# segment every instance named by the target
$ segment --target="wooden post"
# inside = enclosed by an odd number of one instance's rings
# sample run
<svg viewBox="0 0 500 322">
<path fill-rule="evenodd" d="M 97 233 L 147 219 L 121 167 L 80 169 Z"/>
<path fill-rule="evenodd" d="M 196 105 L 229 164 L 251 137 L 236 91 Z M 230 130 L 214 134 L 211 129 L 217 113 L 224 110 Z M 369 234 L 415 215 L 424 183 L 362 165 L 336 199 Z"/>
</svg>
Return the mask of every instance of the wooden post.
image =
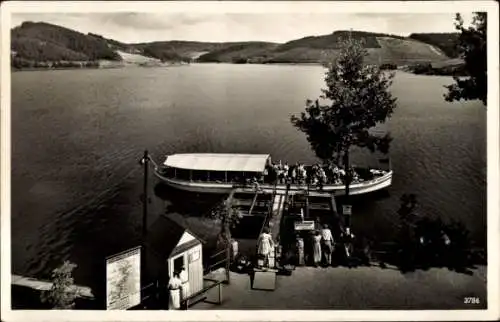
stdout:
<svg viewBox="0 0 500 322">
<path fill-rule="evenodd" d="M 148 194 L 147 196 L 148 188 L 148 164 L 149 158 L 148 151 L 146 150 L 144 151 L 143 164 L 144 172 L 143 193 L 143 217 L 142 232 L 143 242 L 145 242 L 145 240 L 147 233 L 147 216 L 148 208 L 147 210 L 148 200 Z"/>
<path fill-rule="evenodd" d="M 222 302 L 222 285 L 223 284 L 219 283 L 218 294 L 219 292 L 218 296 L 219 294 L 219 304 L 223 303 Z"/>
<path fill-rule="evenodd" d="M 142 233 L 141 264 L 141 290 L 146 281 L 146 264 L 147 266 L 146 257 L 146 244 L 147 232 L 148 226 L 147 228 L 148 200 L 148 169 L 149 155 L 147 150 L 145 150 L 144 155 L 142 160 L 144 171 L 143 194 L 143 208 L 142 229 Z M 145 291 L 143 288 L 141 296 L 141 302 L 145 295 Z"/>
<path fill-rule="evenodd" d="M 351 182 L 351 174 L 349 164 L 349 147 L 345 152 L 344 156 L 344 160 L 345 178 L 345 204 L 350 205 L 349 187 Z M 350 227 L 351 218 L 350 217 L 343 214 L 346 226 L 346 227 Z"/>
<path fill-rule="evenodd" d="M 226 256 L 226 278 L 227 284 L 230 284 L 230 266 L 231 260 L 230 262 L 231 250 L 231 244 L 230 240 L 227 241 Z"/>
<path fill-rule="evenodd" d="M 306 209 L 305 214 L 305 218 L 309 219 L 309 190 L 310 192 L 309 188 L 309 184 L 308 183 L 307 188 L 305 195 L 305 207 Z"/>
<path fill-rule="evenodd" d="M 345 181 L 345 199 L 348 204 L 349 202 L 349 191 L 350 179 L 351 175 L 349 170 L 349 152 L 347 149 L 344 155 L 344 161 Z"/>
</svg>

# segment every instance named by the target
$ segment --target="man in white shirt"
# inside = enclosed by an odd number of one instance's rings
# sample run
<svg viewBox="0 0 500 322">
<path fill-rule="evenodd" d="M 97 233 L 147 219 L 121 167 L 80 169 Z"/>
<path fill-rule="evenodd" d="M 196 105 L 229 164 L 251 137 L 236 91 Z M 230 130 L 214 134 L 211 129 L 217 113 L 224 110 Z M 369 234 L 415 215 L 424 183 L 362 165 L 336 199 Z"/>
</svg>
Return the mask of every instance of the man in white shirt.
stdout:
<svg viewBox="0 0 500 322">
<path fill-rule="evenodd" d="M 183 300 L 189 296 L 189 288 L 190 290 L 189 283 L 189 279 L 188 274 L 184 266 L 183 266 L 180 272 L 179 277 L 181 281 L 181 286 L 182 298 Z"/>
<path fill-rule="evenodd" d="M 321 231 L 323 246 L 322 248 L 326 262 L 327 266 L 332 264 L 332 255 L 334 247 L 334 242 L 333 237 L 328 225 L 326 223 Z"/>
</svg>

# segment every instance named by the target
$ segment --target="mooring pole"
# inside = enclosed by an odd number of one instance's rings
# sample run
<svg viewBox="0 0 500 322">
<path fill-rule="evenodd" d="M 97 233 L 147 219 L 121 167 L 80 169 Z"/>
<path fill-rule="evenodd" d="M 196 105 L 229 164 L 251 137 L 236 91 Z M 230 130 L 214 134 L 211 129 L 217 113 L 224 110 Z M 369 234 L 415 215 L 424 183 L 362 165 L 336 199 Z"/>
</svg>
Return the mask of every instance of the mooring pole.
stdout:
<svg viewBox="0 0 500 322">
<path fill-rule="evenodd" d="M 147 234 L 147 215 L 148 195 L 147 196 L 148 189 L 148 169 L 149 155 L 147 150 L 145 150 L 143 159 L 144 175 L 143 197 L 143 215 L 142 232 L 143 244 L 144 244 Z"/>
<path fill-rule="evenodd" d="M 351 173 L 349 163 L 349 150 L 347 150 L 344 155 L 344 160 L 345 182 L 345 193 L 344 204 L 350 206 L 349 185 L 350 187 L 351 181 Z M 350 228 L 351 222 L 350 213 L 348 214 L 344 213 L 344 205 L 343 208 L 343 213 L 345 226 Z"/>
<path fill-rule="evenodd" d="M 142 197 L 143 209 L 142 228 L 141 249 L 141 291 L 141 304 L 146 295 L 146 291 L 144 287 L 147 282 L 146 279 L 146 268 L 147 264 L 146 259 L 146 249 L 147 227 L 147 223 L 148 207 L 147 209 L 148 201 L 148 171 L 149 155 L 147 150 L 145 150 L 144 155 L 141 161 L 144 171 L 143 193 Z"/>
</svg>

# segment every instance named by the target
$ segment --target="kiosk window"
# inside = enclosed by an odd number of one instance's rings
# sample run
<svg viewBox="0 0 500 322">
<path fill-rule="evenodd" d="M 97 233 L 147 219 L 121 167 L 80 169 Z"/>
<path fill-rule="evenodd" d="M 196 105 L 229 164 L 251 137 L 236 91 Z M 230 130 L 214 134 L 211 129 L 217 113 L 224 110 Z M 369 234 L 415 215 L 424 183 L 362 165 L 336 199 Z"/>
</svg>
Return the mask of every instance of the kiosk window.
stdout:
<svg viewBox="0 0 500 322">
<path fill-rule="evenodd" d="M 184 265 L 184 255 L 180 256 L 174 260 L 174 272 L 179 272 L 182 268 Z"/>
</svg>

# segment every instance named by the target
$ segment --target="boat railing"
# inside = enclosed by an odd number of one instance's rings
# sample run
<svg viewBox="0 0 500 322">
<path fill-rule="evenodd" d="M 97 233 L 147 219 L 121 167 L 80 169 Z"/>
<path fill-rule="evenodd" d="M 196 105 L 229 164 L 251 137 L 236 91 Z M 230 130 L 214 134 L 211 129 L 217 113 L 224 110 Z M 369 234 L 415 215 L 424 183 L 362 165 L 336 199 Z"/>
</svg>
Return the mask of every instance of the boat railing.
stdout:
<svg viewBox="0 0 500 322">
<path fill-rule="evenodd" d="M 271 181 L 264 177 L 264 180 L 251 177 L 240 178 L 239 180 L 230 180 L 226 181 L 220 180 L 211 180 L 207 177 L 206 179 L 183 178 L 172 176 L 165 172 L 165 167 L 159 166 L 153 162 L 156 171 L 159 175 L 165 177 L 173 179 L 178 179 L 182 181 L 186 180 L 195 183 L 206 183 L 227 184 L 231 184 L 233 187 L 247 189 L 253 186 L 262 187 L 268 189 L 277 184 L 279 185 L 278 189 L 285 191 L 285 185 L 293 186 L 294 189 L 312 190 L 316 190 L 322 186 L 336 187 L 335 186 L 341 187 L 345 185 L 345 178 L 340 177 L 340 182 L 329 176 L 328 175 L 327 182 L 319 183 L 310 182 L 310 178 L 293 180 L 287 177 Z M 351 180 L 351 185 L 362 184 L 368 184 L 386 179 L 392 172 L 390 168 L 390 159 L 385 159 L 384 161 L 389 163 L 389 169 L 380 170 L 380 173 L 371 173 L 370 178 L 362 176 L 361 175 L 359 180 Z M 149 159 L 153 161 L 152 158 Z"/>
</svg>

